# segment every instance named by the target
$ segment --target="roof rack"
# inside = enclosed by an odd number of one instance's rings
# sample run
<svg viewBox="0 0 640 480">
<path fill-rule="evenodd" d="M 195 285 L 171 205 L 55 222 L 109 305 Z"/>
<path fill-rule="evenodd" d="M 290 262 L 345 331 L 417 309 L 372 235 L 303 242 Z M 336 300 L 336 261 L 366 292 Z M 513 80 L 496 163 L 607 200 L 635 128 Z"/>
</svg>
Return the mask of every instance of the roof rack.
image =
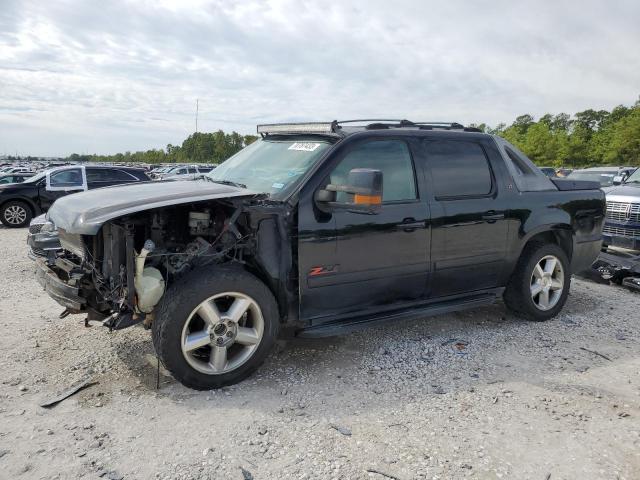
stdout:
<svg viewBox="0 0 640 480">
<path fill-rule="evenodd" d="M 446 122 L 426 121 L 416 122 L 405 119 L 355 119 L 357 120 L 335 121 L 338 125 L 349 123 L 378 122 L 367 125 L 366 127 L 370 127 L 379 128 L 380 126 L 384 126 L 388 128 L 409 127 L 428 127 L 454 129 L 464 129 L 465 127 L 461 124 L 457 122 Z M 381 123 L 384 122 L 397 122 L 397 124 L 393 124 Z"/>
<path fill-rule="evenodd" d="M 461 130 L 469 132 L 480 132 L 479 129 L 472 127 L 465 127 L 461 124 L 457 122 L 433 122 L 427 121 L 419 122 L 415 122 L 405 119 L 355 119 L 348 120 L 325 122 L 290 123 L 274 124 L 257 125 L 257 133 L 263 136 L 268 135 L 309 134 L 318 134 L 343 136 L 342 125 L 356 123 L 366 123 L 366 125 L 352 127 L 354 128 L 363 128 L 369 130 L 380 129 L 403 128 L 416 128 L 424 130 L 438 129 L 453 130 Z"/>
</svg>

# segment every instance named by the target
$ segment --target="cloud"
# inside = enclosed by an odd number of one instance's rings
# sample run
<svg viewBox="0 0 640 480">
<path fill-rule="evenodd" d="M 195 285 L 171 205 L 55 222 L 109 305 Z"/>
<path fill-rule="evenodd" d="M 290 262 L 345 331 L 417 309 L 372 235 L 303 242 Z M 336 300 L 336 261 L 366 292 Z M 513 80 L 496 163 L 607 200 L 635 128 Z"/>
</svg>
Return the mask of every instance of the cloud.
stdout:
<svg viewBox="0 0 640 480">
<path fill-rule="evenodd" d="M 58 1 L 0 0 L 0 152 L 64 156 L 74 151 L 103 153 L 152 148 L 180 142 L 193 130 L 196 98 L 200 104 L 199 130 L 234 129 L 242 133 L 253 133 L 258 122 L 386 116 L 425 120 L 453 120 L 463 122 L 508 122 L 521 113 L 573 112 L 588 108 L 608 108 L 637 100 L 640 59 L 632 46 L 640 44 L 640 30 L 636 26 L 640 5 L 636 2 L 511 2 L 503 1 L 445 2 L 399 1 L 321 2 L 295 0 L 257 1 Z"/>
</svg>

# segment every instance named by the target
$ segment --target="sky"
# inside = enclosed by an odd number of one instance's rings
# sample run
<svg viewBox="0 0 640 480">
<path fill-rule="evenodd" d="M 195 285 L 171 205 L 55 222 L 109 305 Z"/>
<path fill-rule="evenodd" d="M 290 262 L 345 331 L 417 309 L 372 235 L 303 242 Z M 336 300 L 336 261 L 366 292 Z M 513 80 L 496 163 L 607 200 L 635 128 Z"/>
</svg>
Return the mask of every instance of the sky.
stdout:
<svg viewBox="0 0 640 480">
<path fill-rule="evenodd" d="M 572 113 L 589 108 L 610 109 L 619 104 L 634 104 L 640 93 L 640 3 L 636 0 L 597 1 L 571 0 L 437 2 L 420 0 L 307 1 L 95 0 L 60 1 L 0 0 L 0 154 L 66 156 L 74 152 L 106 154 L 166 147 L 167 143 L 180 144 L 195 128 L 195 106 L 199 102 L 198 131 L 233 130 L 243 134 L 255 133 L 257 123 L 362 118 L 406 118 L 416 121 L 455 121 L 463 123 L 511 123 L 519 114 Z"/>
</svg>

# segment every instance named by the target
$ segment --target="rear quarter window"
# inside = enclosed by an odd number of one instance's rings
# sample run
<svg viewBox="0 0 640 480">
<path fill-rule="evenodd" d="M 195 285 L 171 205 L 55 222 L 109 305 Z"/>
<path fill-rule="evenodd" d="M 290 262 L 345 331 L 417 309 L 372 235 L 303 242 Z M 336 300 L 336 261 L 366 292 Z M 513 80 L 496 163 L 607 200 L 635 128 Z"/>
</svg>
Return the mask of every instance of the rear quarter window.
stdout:
<svg viewBox="0 0 640 480">
<path fill-rule="evenodd" d="M 446 140 L 424 141 L 427 158 L 427 164 L 432 176 L 435 198 L 483 196 L 492 192 L 492 175 L 488 160 L 482 147 L 474 142 Z"/>
</svg>

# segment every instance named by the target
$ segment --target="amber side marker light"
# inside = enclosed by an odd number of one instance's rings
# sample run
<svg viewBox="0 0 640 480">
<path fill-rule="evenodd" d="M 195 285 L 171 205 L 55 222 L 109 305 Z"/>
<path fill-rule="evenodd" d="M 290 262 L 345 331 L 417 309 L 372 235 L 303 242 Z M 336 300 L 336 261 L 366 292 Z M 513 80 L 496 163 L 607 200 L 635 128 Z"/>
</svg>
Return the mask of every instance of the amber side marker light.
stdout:
<svg viewBox="0 0 640 480">
<path fill-rule="evenodd" d="M 379 195 L 370 195 L 354 194 L 353 204 L 365 204 L 378 205 L 382 203 L 382 197 Z"/>
</svg>

